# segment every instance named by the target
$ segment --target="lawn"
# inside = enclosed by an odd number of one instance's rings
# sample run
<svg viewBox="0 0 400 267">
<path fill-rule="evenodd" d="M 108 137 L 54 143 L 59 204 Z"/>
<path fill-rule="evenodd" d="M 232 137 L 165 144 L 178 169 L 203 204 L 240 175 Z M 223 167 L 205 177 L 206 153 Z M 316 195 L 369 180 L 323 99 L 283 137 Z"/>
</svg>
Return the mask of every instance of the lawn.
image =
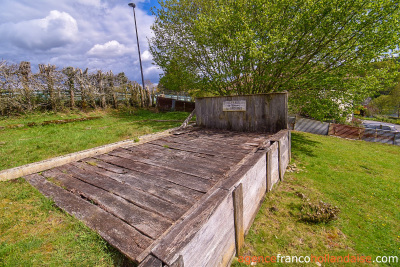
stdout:
<svg viewBox="0 0 400 267">
<path fill-rule="evenodd" d="M 359 255 L 368 256 L 373 260 L 378 256 L 395 256 L 399 257 L 399 263 L 390 265 L 397 266 L 400 262 L 400 147 L 396 146 L 348 140 L 332 137 L 314 135 L 305 133 L 292 132 L 292 166 L 293 172 L 286 172 L 284 182 L 279 184 L 272 192 L 267 194 L 264 202 L 245 240 L 245 244 L 242 256 L 310 256 L 323 256 L 327 254 L 335 256 Z M 304 203 L 321 201 L 331 204 L 340 208 L 338 219 L 327 223 L 308 223 L 300 220 L 301 208 Z M 246 258 L 236 258 L 232 266 L 247 266 L 237 261 Z M 276 263 L 277 266 L 286 265 L 285 263 Z M 322 263 L 323 266 L 335 265 Z M 256 266 L 264 266 L 259 262 Z M 377 262 L 368 265 L 375 266 Z"/>
<path fill-rule="evenodd" d="M 60 266 L 123 266 L 130 262 L 123 256 L 110 246 L 100 237 L 81 223 L 56 207 L 23 179 L 14 180 L 0 183 L 0 266 Z M 130 138 L 135 139 L 142 135 L 179 126 L 189 114 L 182 112 L 157 113 L 147 110 L 127 110 L 121 111 L 110 110 L 87 113 L 38 114 L 1 119 L 0 124 L 0 154 L 1 160 L 0 169 L 5 169 L 97 146 Z M 90 116 L 100 116 L 102 118 L 88 121 L 79 121 L 66 124 L 54 124 L 30 127 L 25 125 L 32 122 L 39 124 L 44 121 L 63 119 L 88 117 Z M 24 124 L 22 128 L 9 128 L 9 125 Z"/>
<path fill-rule="evenodd" d="M 0 120 L 0 143 L 0 170 L 6 169 L 33 162 L 102 145 L 128 139 L 134 139 L 142 135 L 156 132 L 179 126 L 189 114 L 185 112 L 156 113 L 148 110 L 122 110 L 118 111 L 114 110 L 102 111 L 98 111 L 100 110 L 87 113 L 77 112 L 78 113 L 46 114 L 37 113 L 18 117 L 4 118 Z M 80 121 L 64 124 L 52 124 L 41 126 L 42 121 L 79 118 L 99 116 L 102 118 L 85 121 Z M 27 124 L 35 122 L 38 126 L 29 127 Z M 16 128 L 8 128 L 11 127 L 16 127 L 17 124 L 24 127 Z"/>
</svg>

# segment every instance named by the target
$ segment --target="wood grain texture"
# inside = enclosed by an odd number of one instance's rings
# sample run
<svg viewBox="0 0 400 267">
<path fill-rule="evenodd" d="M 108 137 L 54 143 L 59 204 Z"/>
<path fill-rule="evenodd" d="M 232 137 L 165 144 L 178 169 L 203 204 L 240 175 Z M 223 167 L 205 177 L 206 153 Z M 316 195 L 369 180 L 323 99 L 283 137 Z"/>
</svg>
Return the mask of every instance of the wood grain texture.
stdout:
<svg viewBox="0 0 400 267">
<path fill-rule="evenodd" d="M 194 204 L 199 197 L 204 194 L 199 192 L 186 188 L 177 185 L 162 179 L 156 179 L 156 177 L 140 173 L 133 172 L 129 172 L 124 174 L 115 173 L 80 162 L 75 163 L 71 164 L 80 168 L 86 170 L 105 176 L 114 180 L 122 184 L 128 185 L 136 189 L 138 189 L 153 196 L 164 200 L 176 205 L 181 208 L 185 208 L 189 207 Z"/>
<path fill-rule="evenodd" d="M 270 168 L 270 176 L 271 178 L 269 187 L 269 191 L 272 190 L 274 184 L 275 185 L 279 180 L 279 159 L 278 142 L 274 142 L 270 147 L 270 162 L 269 160 Z"/>
<path fill-rule="evenodd" d="M 165 231 L 172 223 L 171 219 L 167 219 L 161 215 L 152 212 L 139 207 L 116 195 L 81 181 L 73 177 L 58 170 L 53 169 L 43 173 L 44 177 L 51 178 L 57 181 L 65 188 L 78 196 L 82 196 L 95 203 L 103 209 L 124 221 L 145 235 L 153 239 L 155 239 Z"/>
<path fill-rule="evenodd" d="M 258 153 L 262 155 L 258 159 L 258 161 L 254 163 L 240 181 L 243 186 L 243 200 L 244 210 L 243 208 L 244 216 L 244 231 L 246 235 L 256 215 L 259 207 L 259 204 L 263 198 L 266 192 L 266 155 L 265 151 Z"/>
<path fill-rule="evenodd" d="M 195 156 L 191 153 L 183 151 L 179 151 L 155 145 L 148 144 L 140 147 L 135 147 L 131 149 L 118 149 L 108 153 L 111 155 L 149 164 L 155 164 L 177 171 L 191 175 L 197 176 L 201 178 L 214 180 L 228 169 L 229 169 L 229 164 L 218 164 L 218 161 L 214 161 L 210 158 L 201 157 Z M 202 165 L 202 168 L 198 168 L 193 164 L 195 161 L 197 165 Z"/>
<path fill-rule="evenodd" d="M 98 232 L 105 240 L 118 249 L 129 258 L 136 261 L 136 256 L 140 254 L 143 250 L 151 244 L 151 239 L 145 236 L 132 227 L 98 207 L 53 184 L 37 173 L 25 177 L 25 179 L 47 197 L 51 198 L 57 205 L 67 212 L 83 222 L 90 228 Z"/>
<path fill-rule="evenodd" d="M 234 216 L 235 238 L 236 256 L 242 255 L 241 251 L 242 247 L 244 244 L 244 229 L 243 208 L 244 210 L 243 203 L 243 186 L 244 185 L 240 184 L 233 190 L 233 196 Z"/>
<path fill-rule="evenodd" d="M 32 178 L 33 184 L 49 194 L 62 199 L 55 203 L 74 216 L 79 212 L 78 217 L 94 229 L 100 229 L 99 233 L 128 257 L 145 266 L 159 266 L 160 262 L 169 266 L 227 266 L 235 252 L 240 253 L 240 246 L 255 217 L 267 189 L 267 184 L 271 188 L 279 179 L 280 172 L 288 162 L 289 154 L 289 131 L 282 131 L 272 136 L 258 133 L 245 133 L 203 129 L 201 130 L 189 130 L 155 140 L 137 147 L 128 146 L 116 149 L 106 154 L 98 155 L 52 169 Z M 98 221 L 105 212 L 111 225 L 101 225 Z M 132 239 L 125 243 L 121 233 L 126 234 Z M 132 244 L 136 244 L 137 248 L 130 251 Z M 94 219 L 88 215 L 94 211 Z M 239 241 L 236 248 L 235 240 Z"/>
<path fill-rule="evenodd" d="M 81 169 L 71 164 L 58 167 L 64 173 L 66 173 L 84 182 L 119 196 L 141 208 L 168 218 L 173 221 L 177 220 L 182 215 L 184 211 L 175 209 L 171 204 L 173 204 L 150 194 L 148 194 L 129 185 L 118 182 L 100 174 L 82 169 Z"/>
<path fill-rule="evenodd" d="M 223 129 L 236 131 L 265 132 L 270 132 L 275 133 L 283 129 L 287 129 L 288 120 L 287 117 L 287 93 L 273 93 L 269 94 L 236 96 L 196 98 L 196 119 L 197 125 L 208 128 Z M 242 100 L 246 101 L 246 112 L 229 112 L 223 111 L 223 101 L 240 101 Z"/>
<path fill-rule="evenodd" d="M 187 247 L 188 243 L 192 241 L 193 238 L 200 229 L 205 224 L 221 203 L 223 199 L 227 198 L 228 192 L 225 190 L 218 189 L 210 195 L 203 203 L 180 223 L 175 226 L 167 235 L 164 239 L 160 241 L 152 251 L 153 254 L 167 264 L 172 264 L 176 260 L 179 253 L 183 248 Z M 230 222 L 226 219 L 226 223 L 233 223 L 233 217 Z"/>
<path fill-rule="evenodd" d="M 136 171 L 156 176 L 176 184 L 201 192 L 205 193 L 210 189 L 213 184 L 212 180 L 202 179 L 198 177 L 176 171 L 158 165 L 145 163 L 122 158 L 109 155 L 102 155 L 97 157 L 95 157 L 103 161 L 125 168 L 129 170 Z"/>
<path fill-rule="evenodd" d="M 226 192 L 225 196 L 219 201 L 219 205 L 209 214 L 207 220 L 203 222 L 201 226 L 192 238 L 182 247 L 178 253 L 178 255 L 182 255 L 185 266 L 191 266 L 195 267 L 200 266 L 227 266 L 227 258 L 231 256 L 235 250 L 235 242 L 234 223 L 233 206 L 232 193 Z"/>
</svg>

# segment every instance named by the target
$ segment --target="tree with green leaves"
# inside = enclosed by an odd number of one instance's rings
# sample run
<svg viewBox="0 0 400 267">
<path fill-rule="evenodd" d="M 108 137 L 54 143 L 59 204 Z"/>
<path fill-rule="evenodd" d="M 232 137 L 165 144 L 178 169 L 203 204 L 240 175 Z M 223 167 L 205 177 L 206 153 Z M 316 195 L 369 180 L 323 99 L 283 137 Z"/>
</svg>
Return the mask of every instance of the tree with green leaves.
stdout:
<svg viewBox="0 0 400 267">
<path fill-rule="evenodd" d="M 379 60 L 383 54 L 398 45 L 400 36 L 400 3 L 396 0 L 381 0 L 377 1 L 361 0 L 282 0 L 278 1 L 264 0 L 237 0 L 233 1 L 219 0 L 212 1 L 202 0 L 159 0 L 161 8 L 154 11 L 156 19 L 152 27 L 155 35 L 150 41 L 151 51 L 155 61 L 164 71 L 165 85 L 172 81 L 183 82 L 177 78 L 181 72 L 190 80 L 190 89 L 199 94 L 229 95 L 277 92 L 286 90 L 290 92 L 291 107 L 297 111 L 309 116 L 323 119 L 340 117 L 347 110 L 346 106 L 366 97 L 376 90 L 381 78 L 391 78 L 385 70 L 372 68 L 370 62 Z"/>
<path fill-rule="evenodd" d="M 400 84 L 399 82 L 391 92 L 389 96 L 391 105 L 395 110 L 397 114 L 397 117 L 400 118 Z"/>
</svg>

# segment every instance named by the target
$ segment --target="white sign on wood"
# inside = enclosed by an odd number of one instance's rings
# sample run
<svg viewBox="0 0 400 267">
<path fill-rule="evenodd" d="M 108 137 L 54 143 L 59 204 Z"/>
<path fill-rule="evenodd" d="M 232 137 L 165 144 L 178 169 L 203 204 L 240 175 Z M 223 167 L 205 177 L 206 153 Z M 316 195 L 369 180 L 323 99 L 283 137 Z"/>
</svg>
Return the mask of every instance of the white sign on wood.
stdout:
<svg viewBox="0 0 400 267">
<path fill-rule="evenodd" d="M 237 101 L 223 101 L 223 111 L 246 111 L 246 100 L 239 100 Z"/>
</svg>

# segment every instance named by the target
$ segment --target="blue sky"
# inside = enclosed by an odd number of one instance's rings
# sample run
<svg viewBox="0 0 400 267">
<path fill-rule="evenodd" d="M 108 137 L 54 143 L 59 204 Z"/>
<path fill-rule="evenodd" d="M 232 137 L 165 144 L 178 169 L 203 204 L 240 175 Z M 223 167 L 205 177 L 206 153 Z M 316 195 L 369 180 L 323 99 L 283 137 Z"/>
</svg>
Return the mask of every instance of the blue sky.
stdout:
<svg viewBox="0 0 400 267">
<path fill-rule="evenodd" d="M 134 26 L 134 22 L 132 9 L 127 4 L 133 1 L 113 0 L 0 0 L 0 58 L 10 63 L 18 63 L 22 61 L 31 61 L 33 72 L 37 72 L 37 64 L 53 64 L 60 68 L 70 66 L 84 68 L 88 67 L 90 71 L 102 70 L 106 71 L 111 70 L 116 74 L 123 71 L 132 80 L 140 81 L 140 71 Z M 161 71 L 153 62 L 149 49 L 147 38 L 153 36 L 150 27 L 154 20 L 149 9 L 153 6 L 158 5 L 156 0 L 136 0 L 136 14 L 141 52 L 145 79 L 149 79 L 154 83 L 158 82 Z"/>
</svg>

